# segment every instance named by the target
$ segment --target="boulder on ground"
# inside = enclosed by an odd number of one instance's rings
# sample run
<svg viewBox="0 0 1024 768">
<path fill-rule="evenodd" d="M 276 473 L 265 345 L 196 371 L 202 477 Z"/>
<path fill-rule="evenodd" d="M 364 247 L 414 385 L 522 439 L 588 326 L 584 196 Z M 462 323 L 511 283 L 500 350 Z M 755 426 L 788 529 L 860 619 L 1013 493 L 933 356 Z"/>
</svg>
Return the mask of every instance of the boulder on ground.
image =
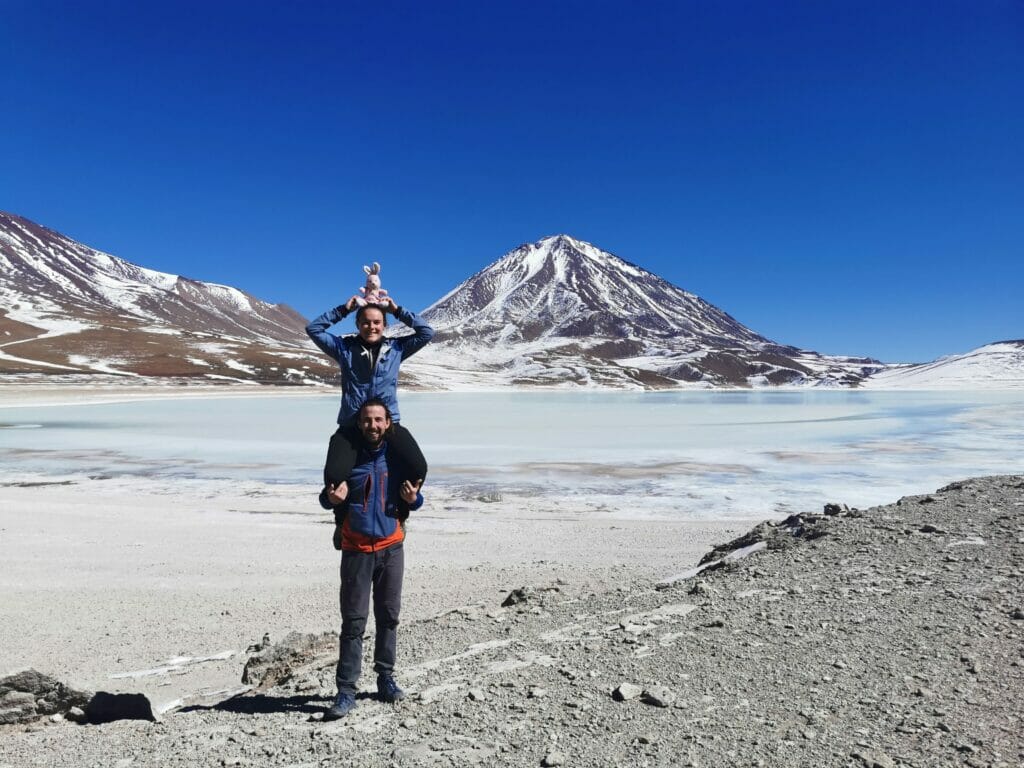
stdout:
<svg viewBox="0 0 1024 768">
<path fill-rule="evenodd" d="M 92 697 L 91 693 L 74 689 L 50 676 L 32 669 L 27 669 L 10 674 L 0 679 L 0 724 L 28 723 L 55 714 L 66 715 L 73 707 L 84 708 Z"/>
<path fill-rule="evenodd" d="M 316 662 L 325 655 L 337 653 L 338 635 L 330 632 L 319 634 L 291 632 L 282 641 L 249 658 L 243 671 L 242 682 L 262 691 L 292 679 L 298 671 Z"/>
</svg>

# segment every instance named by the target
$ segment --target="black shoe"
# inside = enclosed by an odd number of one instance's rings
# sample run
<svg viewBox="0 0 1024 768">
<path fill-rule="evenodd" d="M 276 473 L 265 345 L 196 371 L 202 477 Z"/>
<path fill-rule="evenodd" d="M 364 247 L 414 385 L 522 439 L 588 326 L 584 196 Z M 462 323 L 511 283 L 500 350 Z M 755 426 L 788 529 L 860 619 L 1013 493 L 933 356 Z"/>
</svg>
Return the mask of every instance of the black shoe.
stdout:
<svg viewBox="0 0 1024 768">
<path fill-rule="evenodd" d="M 353 695 L 346 693 L 338 693 L 336 700 L 332 707 L 325 712 L 324 716 L 324 720 L 336 720 L 344 717 L 352 711 L 357 705 Z"/>
<path fill-rule="evenodd" d="M 405 696 L 404 692 L 398 685 L 390 673 L 379 674 L 377 680 L 377 688 L 379 697 L 384 701 L 388 703 L 394 703 L 403 700 Z"/>
</svg>

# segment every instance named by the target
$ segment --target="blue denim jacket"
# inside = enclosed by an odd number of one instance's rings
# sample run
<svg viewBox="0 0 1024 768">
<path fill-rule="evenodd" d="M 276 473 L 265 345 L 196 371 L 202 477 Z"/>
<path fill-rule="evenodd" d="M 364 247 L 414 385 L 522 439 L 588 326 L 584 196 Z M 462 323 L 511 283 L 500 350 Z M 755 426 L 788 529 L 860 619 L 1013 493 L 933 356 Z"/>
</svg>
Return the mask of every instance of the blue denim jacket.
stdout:
<svg viewBox="0 0 1024 768">
<path fill-rule="evenodd" d="M 413 335 L 383 339 L 376 365 L 372 367 L 372 356 L 357 334 L 336 336 L 326 330 L 350 314 L 342 305 L 324 313 L 306 325 L 306 333 L 319 348 L 338 362 L 342 375 L 342 398 L 337 423 L 344 426 L 354 425 L 359 408 L 369 398 L 378 397 L 387 405 L 393 421 L 398 422 L 400 418 L 397 397 L 397 385 L 401 362 L 425 346 L 433 338 L 434 330 L 416 314 L 401 307 L 397 308 L 395 315 L 400 321 L 414 330 Z"/>
</svg>

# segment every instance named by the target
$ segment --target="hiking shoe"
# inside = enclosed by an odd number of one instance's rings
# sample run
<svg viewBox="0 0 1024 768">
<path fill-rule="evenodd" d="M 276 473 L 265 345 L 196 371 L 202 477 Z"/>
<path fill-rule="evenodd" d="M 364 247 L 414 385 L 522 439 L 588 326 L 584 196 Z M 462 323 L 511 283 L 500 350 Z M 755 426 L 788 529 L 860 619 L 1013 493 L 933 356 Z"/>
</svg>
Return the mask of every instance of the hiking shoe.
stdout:
<svg viewBox="0 0 1024 768">
<path fill-rule="evenodd" d="M 377 680 L 377 688 L 379 697 L 384 701 L 390 703 L 394 703 L 400 701 L 405 698 L 405 693 L 398 685 L 391 674 L 379 674 Z"/>
<path fill-rule="evenodd" d="M 346 693 L 338 693 L 337 697 L 333 706 L 324 713 L 324 720 L 336 720 L 344 717 L 352 711 L 357 705 L 353 695 Z"/>
</svg>

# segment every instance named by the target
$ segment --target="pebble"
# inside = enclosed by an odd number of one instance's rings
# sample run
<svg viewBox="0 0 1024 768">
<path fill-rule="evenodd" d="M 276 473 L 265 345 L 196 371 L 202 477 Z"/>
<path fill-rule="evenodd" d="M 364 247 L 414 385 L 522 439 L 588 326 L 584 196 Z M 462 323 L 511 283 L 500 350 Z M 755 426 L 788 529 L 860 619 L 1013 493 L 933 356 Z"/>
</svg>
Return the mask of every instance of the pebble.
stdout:
<svg viewBox="0 0 1024 768">
<path fill-rule="evenodd" d="M 627 682 L 619 685 L 613 692 L 613 698 L 618 701 L 627 701 L 635 699 L 641 696 L 644 689 L 637 685 Z"/>
<path fill-rule="evenodd" d="M 658 707 L 666 708 L 671 706 L 675 699 L 675 694 L 665 686 L 651 686 L 642 692 L 641 699 L 644 703 Z"/>
<path fill-rule="evenodd" d="M 895 768 L 896 764 L 892 757 L 881 751 L 863 751 L 853 753 L 852 757 L 860 760 L 861 764 L 865 768 Z"/>
<path fill-rule="evenodd" d="M 565 764 L 566 757 L 562 752 L 554 751 L 549 753 L 542 759 L 541 765 L 549 768 L 555 766 L 560 766 Z"/>
</svg>

